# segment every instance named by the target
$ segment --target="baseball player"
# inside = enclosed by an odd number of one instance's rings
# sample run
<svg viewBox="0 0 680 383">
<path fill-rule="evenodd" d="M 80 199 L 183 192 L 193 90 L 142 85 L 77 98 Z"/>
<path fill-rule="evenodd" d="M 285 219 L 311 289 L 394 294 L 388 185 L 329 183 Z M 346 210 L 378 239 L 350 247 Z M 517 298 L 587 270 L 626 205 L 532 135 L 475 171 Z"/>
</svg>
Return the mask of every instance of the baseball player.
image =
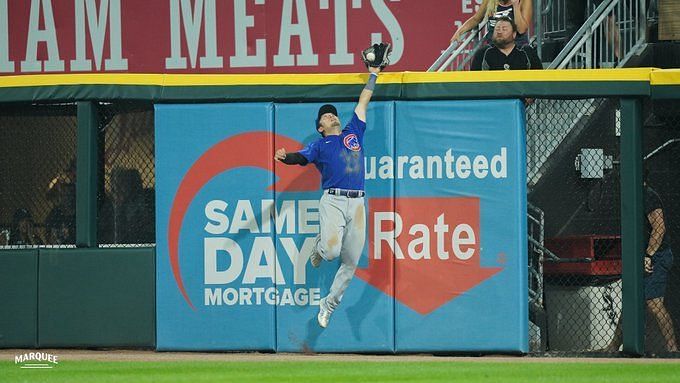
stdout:
<svg viewBox="0 0 680 383">
<path fill-rule="evenodd" d="M 374 90 L 378 75 L 388 62 L 389 44 L 377 44 L 362 53 L 362 58 L 367 64 L 370 73 L 368 81 L 361 93 L 351 121 L 342 129 L 336 108 L 331 104 L 322 105 L 318 112 L 316 130 L 323 136 L 298 152 L 288 154 L 284 148 L 277 149 L 273 158 L 278 161 L 288 164 L 306 165 L 313 162 L 321 174 L 323 193 L 319 205 L 320 231 L 310 258 L 313 267 L 318 267 L 323 260 L 331 261 L 340 256 L 340 266 L 335 276 L 328 295 L 320 300 L 317 318 L 319 325 L 323 328 L 327 327 L 332 314 L 341 301 L 344 293 L 353 277 L 364 246 L 366 222 L 364 200 L 364 164 L 363 139 L 366 128 L 366 111 Z"/>
</svg>

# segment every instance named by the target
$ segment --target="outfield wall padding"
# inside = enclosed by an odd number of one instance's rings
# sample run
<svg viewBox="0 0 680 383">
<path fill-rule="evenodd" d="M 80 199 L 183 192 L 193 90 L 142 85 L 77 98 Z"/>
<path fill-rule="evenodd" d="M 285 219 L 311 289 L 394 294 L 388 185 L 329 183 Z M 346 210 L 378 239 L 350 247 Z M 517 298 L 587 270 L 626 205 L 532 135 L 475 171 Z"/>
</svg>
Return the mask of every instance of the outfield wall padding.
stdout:
<svg viewBox="0 0 680 383">
<path fill-rule="evenodd" d="M 153 248 L 131 248 L 127 249 L 41 249 L 38 285 L 39 304 L 38 317 L 38 346 L 42 348 L 51 347 L 151 347 L 155 346 L 154 325 L 154 281 L 155 253 Z"/>
<path fill-rule="evenodd" d="M 0 252 L 0 304 L 2 305 L 0 317 L 0 348 L 32 348 L 37 346 L 38 342 L 37 330 L 38 300 L 38 283 L 37 279 L 38 265 L 38 250 L 8 250 Z"/>
<path fill-rule="evenodd" d="M 367 238 L 357 271 L 327 329 L 321 329 L 315 321 L 320 297 L 326 296 L 339 265 L 338 259 L 313 269 L 307 260 L 319 229 L 320 176 L 313 166 L 287 166 L 273 161 L 274 150 L 283 147 L 293 152 L 320 138 L 314 120 L 321 103 L 276 103 L 156 105 L 156 140 L 157 346 L 159 350 L 228 351 L 255 350 L 295 352 L 500 352 L 519 353 L 528 351 L 525 144 L 524 106 L 520 100 L 491 100 L 483 101 L 373 101 L 369 106 L 363 142 L 351 131 L 341 139 L 349 150 L 338 158 L 349 172 L 360 171 L 360 156 L 352 154 L 364 150 L 367 217 L 353 215 L 350 219 L 365 220 Z M 351 120 L 355 103 L 336 103 L 341 121 Z"/>
</svg>

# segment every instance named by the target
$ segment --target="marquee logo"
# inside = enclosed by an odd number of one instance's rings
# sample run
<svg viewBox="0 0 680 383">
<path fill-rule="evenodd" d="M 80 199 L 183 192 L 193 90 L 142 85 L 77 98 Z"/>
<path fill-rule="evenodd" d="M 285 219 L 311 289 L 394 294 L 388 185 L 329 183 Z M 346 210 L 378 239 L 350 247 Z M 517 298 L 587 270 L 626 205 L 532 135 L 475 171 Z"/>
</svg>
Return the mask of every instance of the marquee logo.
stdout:
<svg viewBox="0 0 680 383">
<path fill-rule="evenodd" d="M 42 352 L 31 352 L 27 353 L 15 355 L 15 365 L 19 366 L 23 369 L 50 369 L 59 364 L 58 360 L 58 356 L 53 354 Z"/>
</svg>

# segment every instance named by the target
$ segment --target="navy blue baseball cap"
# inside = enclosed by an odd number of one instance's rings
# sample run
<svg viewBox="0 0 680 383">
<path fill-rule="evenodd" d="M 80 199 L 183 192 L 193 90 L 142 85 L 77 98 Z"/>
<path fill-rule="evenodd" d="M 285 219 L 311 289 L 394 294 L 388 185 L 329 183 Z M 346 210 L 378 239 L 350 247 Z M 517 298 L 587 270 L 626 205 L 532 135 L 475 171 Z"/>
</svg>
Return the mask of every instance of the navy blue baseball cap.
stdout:
<svg viewBox="0 0 680 383">
<path fill-rule="evenodd" d="M 323 104 L 319 109 L 318 113 L 317 118 L 315 121 L 316 124 L 315 129 L 320 135 L 324 136 L 322 132 L 318 132 L 318 128 L 320 127 L 320 119 L 324 114 L 329 113 L 333 114 L 337 117 L 338 116 L 336 107 L 330 104 Z"/>
</svg>

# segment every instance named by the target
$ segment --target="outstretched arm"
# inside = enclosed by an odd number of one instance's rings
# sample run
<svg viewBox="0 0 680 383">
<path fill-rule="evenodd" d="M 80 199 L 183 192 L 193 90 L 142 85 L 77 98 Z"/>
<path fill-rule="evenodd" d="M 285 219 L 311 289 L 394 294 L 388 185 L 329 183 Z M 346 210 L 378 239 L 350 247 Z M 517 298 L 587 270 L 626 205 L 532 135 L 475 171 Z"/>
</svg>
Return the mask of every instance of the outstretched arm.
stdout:
<svg viewBox="0 0 680 383">
<path fill-rule="evenodd" d="M 297 152 L 291 153 L 286 153 L 285 148 L 280 148 L 275 152 L 274 159 L 285 164 L 290 165 L 294 164 L 305 165 L 308 163 L 307 159 L 301 154 Z"/>
<path fill-rule="evenodd" d="M 369 79 L 367 83 L 359 96 L 359 100 L 356 106 L 354 111 L 359 119 L 364 122 L 366 121 L 366 111 L 374 90 L 378 75 L 381 70 L 379 67 L 369 67 L 370 74 Z"/>
</svg>

